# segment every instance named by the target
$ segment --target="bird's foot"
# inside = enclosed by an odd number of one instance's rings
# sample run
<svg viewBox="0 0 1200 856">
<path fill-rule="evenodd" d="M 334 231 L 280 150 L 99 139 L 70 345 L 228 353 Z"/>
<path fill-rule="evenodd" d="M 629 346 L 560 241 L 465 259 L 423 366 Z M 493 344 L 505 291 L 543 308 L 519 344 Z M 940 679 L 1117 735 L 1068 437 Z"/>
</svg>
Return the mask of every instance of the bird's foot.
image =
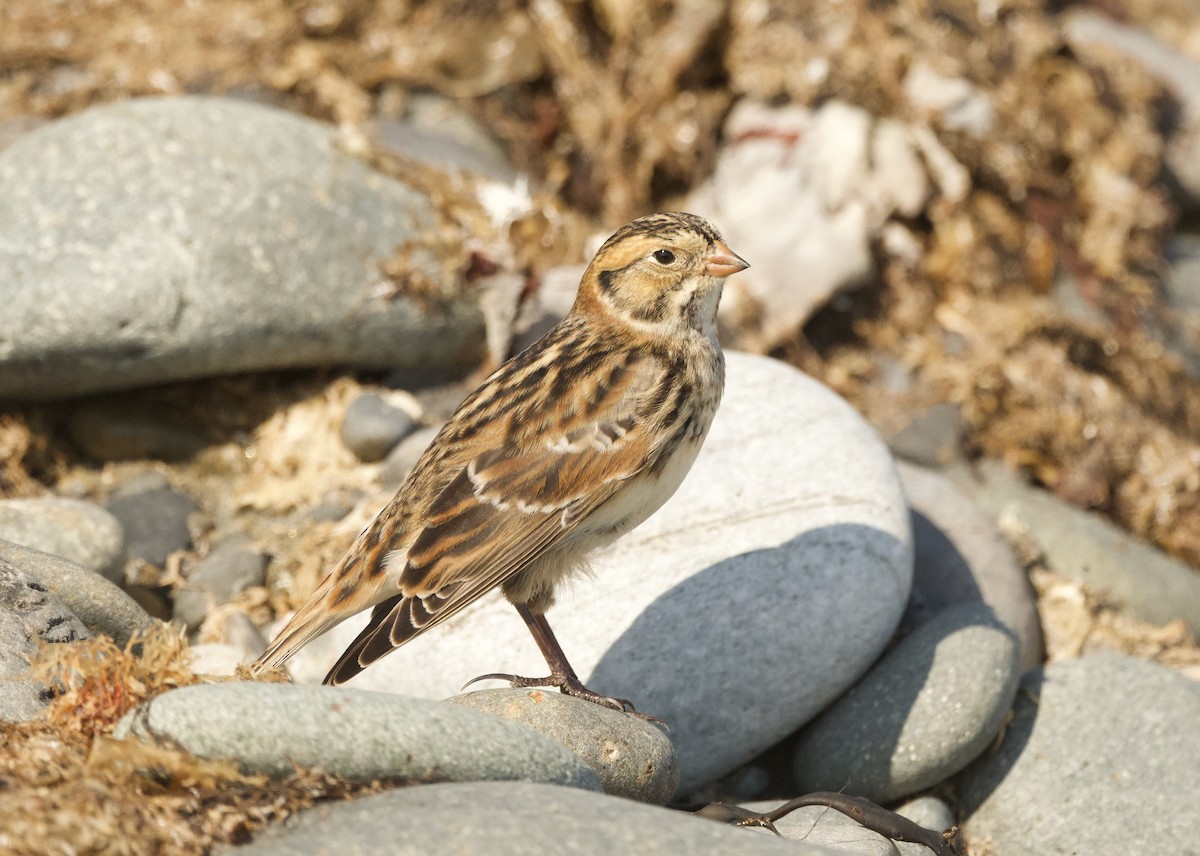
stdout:
<svg viewBox="0 0 1200 856">
<path fill-rule="evenodd" d="M 465 684 L 463 689 L 479 681 L 491 679 L 508 681 L 511 686 L 524 688 L 543 687 L 556 687 L 564 694 L 600 705 L 607 708 L 626 713 L 640 719 L 667 727 L 666 723 L 658 717 L 638 712 L 631 701 L 621 698 L 606 696 L 588 689 L 573 675 L 554 674 L 541 678 L 532 678 L 503 673 L 489 673 L 475 678 Z"/>
</svg>

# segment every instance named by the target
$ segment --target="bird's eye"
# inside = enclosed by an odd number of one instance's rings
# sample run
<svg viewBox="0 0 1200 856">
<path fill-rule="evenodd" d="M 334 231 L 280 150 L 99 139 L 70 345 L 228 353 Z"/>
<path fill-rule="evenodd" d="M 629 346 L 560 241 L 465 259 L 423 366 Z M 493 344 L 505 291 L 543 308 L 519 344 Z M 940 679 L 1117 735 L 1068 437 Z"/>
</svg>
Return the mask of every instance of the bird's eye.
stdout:
<svg viewBox="0 0 1200 856">
<path fill-rule="evenodd" d="M 668 265 L 675 261 L 675 254 L 666 249 L 658 249 L 652 254 L 654 259 L 661 264 Z"/>
</svg>

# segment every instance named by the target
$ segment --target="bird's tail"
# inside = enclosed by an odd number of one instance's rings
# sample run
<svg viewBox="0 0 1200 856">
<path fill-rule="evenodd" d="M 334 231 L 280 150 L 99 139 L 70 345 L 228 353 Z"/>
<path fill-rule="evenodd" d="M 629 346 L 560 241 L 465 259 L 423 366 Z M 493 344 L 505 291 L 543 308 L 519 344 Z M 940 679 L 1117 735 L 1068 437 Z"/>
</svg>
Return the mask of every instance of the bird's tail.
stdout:
<svg viewBox="0 0 1200 856">
<path fill-rule="evenodd" d="M 308 600 L 291 618 L 264 652 L 250 667 L 251 673 L 257 676 L 282 665 L 298 650 L 313 639 L 353 615 L 372 605 L 380 598 L 382 586 L 372 586 L 359 579 L 355 586 L 347 586 L 342 571 L 352 555 L 348 555 L 332 571 Z"/>
</svg>

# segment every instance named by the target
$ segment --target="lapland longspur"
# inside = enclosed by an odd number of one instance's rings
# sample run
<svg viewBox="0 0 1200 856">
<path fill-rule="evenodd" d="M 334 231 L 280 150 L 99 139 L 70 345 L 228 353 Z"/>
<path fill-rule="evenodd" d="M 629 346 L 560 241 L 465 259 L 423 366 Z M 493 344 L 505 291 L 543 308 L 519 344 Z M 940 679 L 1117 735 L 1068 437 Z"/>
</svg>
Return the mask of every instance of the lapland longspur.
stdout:
<svg viewBox="0 0 1200 856">
<path fill-rule="evenodd" d="M 551 669 L 546 679 L 496 674 L 518 686 L 557 686 L 564 693 L 630 712 L 632 704 L 587 690 L 571 667 L 545 619 L 559 583 L 581 565 L 586 555 L 643 522 L 675 492 L 698 454 L 723 392 L 724 360 L 716 335 L 716 314 L 724 278 L 747 267 L 705 219 L 683 212 L 643 216 L 620 229 L 603 244 L 584 274 L 572 311 L 554 329 L 493 373 L 458 409 L 434 439 L 397 493 L 258 660 L 256 673 L 278 666 L 309 640 L 355 613 L 373 606 L 370 622 L 327 674 L 326 684 L 340 684 L 418 634 L 432 628 L 498 586 L 524 619 Z"/>
</svg>

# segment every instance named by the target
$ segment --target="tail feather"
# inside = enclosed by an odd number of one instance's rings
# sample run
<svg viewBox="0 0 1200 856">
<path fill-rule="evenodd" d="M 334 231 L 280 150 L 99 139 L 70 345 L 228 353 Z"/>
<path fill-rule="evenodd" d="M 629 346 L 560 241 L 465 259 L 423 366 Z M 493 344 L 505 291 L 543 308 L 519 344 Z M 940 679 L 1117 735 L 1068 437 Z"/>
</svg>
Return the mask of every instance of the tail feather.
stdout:
<svg viewBox="0 0 1200 856">
<path fill-rule="evenodd" d="M 325 620 L 315 621 L 305 615 L 307 607 L 296 613 L 263 653 L 250 667 L 252 675 L 257 676 L 282 665 L 298 650 L 314 638 L 349 616 L 325 616 Z"/>
<path fill-rule="evenodd" d="M 250 667 L 251 673 L 256 676 L 282 665 L 298 650 L 313 639 L 355 614 L 359 613 L 377 601 L 381 586 L 365 591 L 361 589 L 355 590 L 351 597 L 339 599 L 339 592 L 335 583 L 339 575 L 340 566 L 325 579 L 318 590 L 292 617 L 264 652 Z"/>
<path fill-rule="evenodd" d="M 386 617 L 402 599 L 402 595 L 396 595 L 375 606 L 370 620 L 356 638 L 341 655 L 322 682 L 327 685 L 339 685 L 351 679 L 365 668 L 395 648 L 389 634 L 390 622 L 385 622 Z"/>
</svg>

